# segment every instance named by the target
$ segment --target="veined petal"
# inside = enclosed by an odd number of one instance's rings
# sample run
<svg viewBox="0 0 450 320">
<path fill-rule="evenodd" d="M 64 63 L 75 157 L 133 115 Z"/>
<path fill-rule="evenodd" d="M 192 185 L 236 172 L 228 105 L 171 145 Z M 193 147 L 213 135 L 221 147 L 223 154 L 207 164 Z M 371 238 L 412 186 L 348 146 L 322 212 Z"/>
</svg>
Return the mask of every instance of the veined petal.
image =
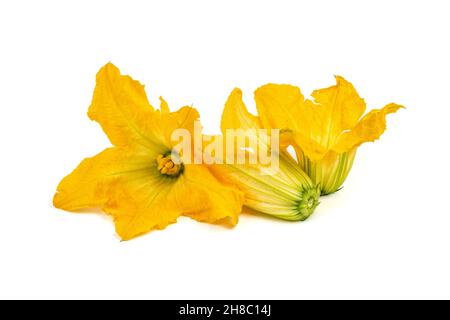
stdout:
<svg viewBox="0 0 450 320">
<path fill-rule="evenodd" d="M 158 170 L 156 160 L 157 154 L 165 154 L 169 149 L 151 151 L 146 148 L 140 147 L 113 147 L 92 158 L 84 160 L 76 170 L 61 181 L 54 199 L 54 203 L 56 207 L 66 210 L 75 210 L 85 208 L 99 207 L 104 211 L 113 216 L 115 222 L 117 234 L 125 241 L 154 229 L 161 229 L 171 223 L 175 222 L 180 213 L 179 209 L 166 198 L 177 179 L 162 175 Z"/>
<path fill-rule="evenodd" d="M 238 222 L 238 217 L 244 201 L 243 194 L 238 188 L 226 185 L 218 180 L 205 166 L 197 165 L 185 165 L 185 172 L 178 180 L 172 191 L 168 199 L 174 202 L 181 212 L 185 215 L 199 221 L 213 223 L 226 221 L 234 225 Z"/>
<path fill-rule="evenodd" d="M 231 93 L 228 98 L 223 111 L 221 121 L 221 128 L 224 140 L 223 142 L 225 161 L 229 163 L 244 162 L 248 163 L 249 158 L 258 158 L 258 152 L 266 152 L 264 150 L 270 150 L 272 141 L 270 137 L 273 133 L 270 128 L 263 128 L 259 118 L 248 111 L 242 99 L 242 91 L 236 87 Z M 243 147 L 248 149 L 244 152 Z"/>
<path fill-rule="evenodd" d="M 323 125 L 321 135 L 319 142 L 327 148 L 331 148 L 335 143 L 337 139 L 343 131 L 348 130 L 354 127 L 364 112 L 366 107 L 364 100 L 359 96 L 352 84 L 340 76 L 336 76 L 336 85 L 327 88 L 316 90 L 312 93 L 312 97 L 315 99 L 315 103 L 323 107 L 322 117 L 321 121 Z"/>
<path fill-rule="evenodd" d="M 314 140 L 307 138 L 301 133 L 297 133 L 293 135 L 293 141 L 292 145 L 294 145 L 294 148 L 297 149 L 301 146 L 301 148 L 300 148 L 305 155 L 312 160 L 317 160 L 321 159 L 327 154 L 328 150 L 320 144 L 318 143 Z"/>
<path fill-rule="evenodd" d="M 129 77 L 121 75 L 119 69 L 109 62 L 97 73 L 96 84 L 92 101 L 88 113 L 90 119 L 99 122 L 113 145 L 120 146 L 135 144 L 140 144 L 152 147 L 154 140 L 147 122 L 150 115 L 154 110 L 148 101 L 143 85 Z"/>
<path fill-rule="evenodd" d="M 394 113 L 398 110 L 404 107 L 396 104 L 392 103 L 381 109 L 376 109 L 371 111 L 363 117 L 355 127 L 351 131 L 343 133 L 338 139 L 336 145 L 332 147 L 334 151 L 338 153 L 344 153 L 360 145 L 365 142 L 378 140 L 377 139 L 382 135 L 386 128 L 386 114 Z"/>
<path fill-rule="evenodd" d="M 119 181 L 111 194 L 111 200 L 107 202 L 103 209 L 114 217 L 117 233 L 124 240 L 128 240 L 148 232 L 154 229 L 163 229 L 168 225 L 175 222 L 180 215 L 184 215 L 199 221 L 213 223 L 227 221 L 233 225 L 237 223 L 243 202 L 243 195 L 238 189 L 222 184 L 211 174 L 207 168 L 201 165 L 185 165 L 183 174 L 176 178 L 157 175 L 152 179 L 143 178 Z"/>
<path fill-rule="evenodd" d="M 199 120 L 199 115 L 198 111 L 194 108 L 185 106 L 181 108 L 175 112 L 163 112 L 155 114 L 155 121 L 153 124 L 154 128 L 158 128 L 164 140 L 164 144 L 173 147 L 178 141 L 172 141 L 172 135 L 176 129 L 184 129 L 188 131 L 191 135 L 192 139 L 194 138 L 194 134 L 195 122 Z M 197 133 L 201 135 L 201 131 Z M 198 129 L 201 130 L 201 127 Z"/>
<path fill-rule="evenodd" d="M 333 151 L 329 151 L 320 161 L 313 161 L 300 152 L 297 152 L 299 164 L 312 180 L 320 186 L 322 196 L 338 191 L 346 179 L 352 167 L 356 152 L 356 147 L 346 152 L 339 154 Z"/>
<path fill-rule="evenodd" d="M 307 219 L 311 215 L 318 204 L 318 199 L 321 191 L 314 185 L 310 179 L 297 165 L 293 159 L 287 154 L 280 154 L 280 164 L 279 168 L 263 168 L 267 175 L 261 172 L 262 167 L 257 165 L 215 165 L 211 166 L 211 170 L 218 179 L 225 182 L 232 183 L 244 192 L 245 198 L 244 205 L 252 210 L 282 219 L 295 221 Z"/>
<path fill-rule="evenodd" d="M 269 128 L 286 129 L 297 130 L 299 126 L 298 121 L 302 121 L 299 114 L 300 110 L 299 108 L 304 102 L 304 98 L 299 88 L 294 86 L 281 84 L 268 84 L 259 88 L 254 92 L 254 96 L 259 116 L 264 127 Z"/>
<path fill-rule="evenodd" d="M 157 150 L 150 152 L 146 149 L 133 148 L 127 147 L 113 147 L 105 150 L 94 157 L 83 160 L 77 168 L 60 182 L 53 200 L 55 207 L 62 209 L 71 211 L 86 208 L 100 207 L 106 203 L 109 199 L 108 190 L 116 183 L 118 178 L 124 177 L 132 178 L 149 174 L 148 168 L 154 165 L 154 160 L 158 152 L 166 152 L 163 150 Z"/>
<path fill-rule="evenodd" d="M 239 88 L 235 88 L 231 93 L 225 105 L 222 115 L 221 124 L 221 129 L 223 133 L 227 129 L 254 129 L 261 128 L 261 124 L 259 118 L 251 114 L 247 109 L 242 99 L 242 92 Z"/>
<path fill-rule="evenodd" d="M 281 146 L 292 144 L 297 147 L 301 147 L 304 153 L 310 157 L 316 159 L 322 158 L 328 150 L 325 146 L 321 144 L 324 121 L 324 107 L 320 105 L 315 104 L 309 100 L 305 100 L 299 88 L 294 86 L 282 84 L 269 84 L 258 88 L 255 92 L 255 99 L 259 115 L 264 126 L 265 127 L 281 129 Z"/>
<path fill-rule="evenodd" d="M 109 192 L 109 201 L 101 208 L 106 212 L 113 216 L 117 233 L 122 240 L 129 240 L 143 234 L 155 229 L 163 229 L 171 223 L 175 223 L 180 214 L 180 211 L 173 202 L 167 200 L 172 189 L 176 182 L 176 179 L 169 177 L 165 177 L 158 172 L 157 168 L 153 167 L 149 171 L 148 176 L 141 176 L 130 179 L 124 178 L 117 182 L 114 187 Z"/>
</svg>

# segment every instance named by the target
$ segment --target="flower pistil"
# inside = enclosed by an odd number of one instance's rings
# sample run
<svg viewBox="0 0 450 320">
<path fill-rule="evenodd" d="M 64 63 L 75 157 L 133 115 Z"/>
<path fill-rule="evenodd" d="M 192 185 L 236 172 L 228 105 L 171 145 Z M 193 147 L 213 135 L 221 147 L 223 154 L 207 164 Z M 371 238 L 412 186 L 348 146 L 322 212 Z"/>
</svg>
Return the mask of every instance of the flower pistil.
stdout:
<svg viewBox="0 0 450 320">
<path fill-rule="evenodd" d="M 161 155 L 158 155 L 156 160 L 158 169 L 161 174 L 173 177 L 177 177 L 184 171 L 184 167 L 183 163 L 175 163 L 172 158 L 171 154 L 167 154 L 165 155 L 159 154 Z"/>
</svg>

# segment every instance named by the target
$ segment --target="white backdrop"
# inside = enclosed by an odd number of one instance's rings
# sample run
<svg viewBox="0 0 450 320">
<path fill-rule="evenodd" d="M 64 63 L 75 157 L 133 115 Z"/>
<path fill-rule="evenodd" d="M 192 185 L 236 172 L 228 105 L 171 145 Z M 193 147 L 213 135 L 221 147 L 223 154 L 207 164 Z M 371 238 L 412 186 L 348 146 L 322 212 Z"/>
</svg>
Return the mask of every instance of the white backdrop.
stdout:
<svg viewBox="0 0 450 320">
<path fill-rule="evenodd" d="M 287 298 L 450 298 L 450 213 L 448 200 L 449 172 L 449 118 L 450 26 L 448 1 L 190 1 L 1 1 L 0 6 L 0 128 L 1 146 L 0 169 L 0 298 Z M 165 97 L 172 108 L 192 104 L 199 109 L 206 132 L 218 132 L 222 107 L 230 91 L 237 86 L 243 89 L 247 106 L 254 111 L 253 90 L 268 82 L 299 84 L 304 93 L 334 84 L 333 74 L 342 75 L 353 83 L 370 108 L 379 108 L 392 101 L 408 107 L 389 117 L 387 131 L 378 142 L 361 147 L 349 178 L 340 193 L 324 198 L 312 217 L 304 223 L 290 223 L 244 214 L 234 230 L 200 223 L 181 217 L 177 224 L 128 242 L 120 242 L 115 235 L 112 221 L 98 214 L 72 214 L 52 208 L 51 200 L 58 182 L 85 157 L 93 155 L 109 145 L 99 126 L 85 116 L 92 96 L 97 69 L 110 60 L 125 72 L 144 83 L 152 103 L 157 106 L 159 94 Z"/>
</svg>

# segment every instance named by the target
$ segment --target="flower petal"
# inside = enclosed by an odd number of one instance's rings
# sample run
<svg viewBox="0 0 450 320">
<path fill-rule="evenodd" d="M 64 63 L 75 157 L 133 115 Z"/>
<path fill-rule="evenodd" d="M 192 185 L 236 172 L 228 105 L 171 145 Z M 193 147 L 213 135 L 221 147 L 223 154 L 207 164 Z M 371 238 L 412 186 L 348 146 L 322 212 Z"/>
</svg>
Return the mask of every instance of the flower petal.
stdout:
<svg viewBox="0 0 450 320">
<path fill-rule="evenodd" d="M 113 216 L 117 233 L 122 240 L 129 240 L 143 234 L 155 229 L 163 229 L 171 223 L 175 223 L 180 214 L 180 209 L 172 202 L 167 198 L 176 182 L 176 179 L 162 176 L 154 167 L 153 174 L 149 173 L 147 177 L 143 176 L 128 179 L 125 177 L 116 183 L 115 187 L 110 190 L 109 197 L 109 201 L 104 205 L 102 209 Z"/>
<path fill-rule="evenodd" d="M 323 146 L 312 139 L 307 137 L 301 132 L 298 132 L 292 135 L 292 144 L 295 150 L 299 151 L 299 150 L 312 160 L 319 160 L 323 158 L 327 154 L 328 150 Z M 285 140 L 289 141 L 288 139 Z M 286 144 L 286 142 L 283 143 Z"/>
<path fill-rule="evenodd" d="M 96 156 L 83 160 L 77 168 L 60 182 L 53 200 L 54 206 L 58 208 L 71 211 L 86 208 L 102 207 L 108 200 L 108 191 L 116 182 L 121 176 L 127 176 L 131 178 L 148 174 L 147 170 L 154 164 L 155 155 L 146 150 L 124 147 L 114 147 L 105 150 Z"/>
<path fill-rule="evenodd" d="M 113 216 L 115 222 L 117 234 L 125 241 L 154 229 L 161 229 L 175 221 L 182 211 L 172 202 L 166 200 L 177 179 L 161 175 L 156 166 L 156 153 L 150 153 L 148 149 L 142 147 L 138 150 L 125 147 L 115 147 L 106 150 L 94 157 L 83 161 L 77 169 L 63 180 L 58 187 L 58 191 L 53 199 L 56 207 L 67 210 L 75 210 L 86 208 L 98 207 Z"/>
<path fill-rule="evenodd" d="M 336 76 L 336 85 L 327 88 L 316 90 L 312 93 L 312 97 L 315 99 L 315 103 L 321 105 L 323 109 L 321 120 L 322 124 L 322 130 L 320 140 L 319 139 L 320 144 L 329 149 L 334 145 L 337 139 L 343 131 L 348 130 L 354 127 L 364 112 L 366 107 L 364 100 L 359 96 L 352 84 L 340 76 Z"/>
<path fill-rule="evenodd" d="M 231 93 L 225 105 L 222 115 L 221 122 L 221 128 L 223 133 L 227 129 L 254 129 L 261 128 L 261 124 L 259 118 L 251 114 L 247 109 L 242 99 L 242 92 L 239 88 L 235 88 Z"/>
<path fill-rule="evenodd" d="M 154 229 L 163 229 L 168 225 L 175 222 L 180 215 L 184 215 L 200 221 L 214 223 L 226 221 L 233 225 L 237 223 L 243 202 L 243 196 L 241 192 L 233 187 L 229 187 L 219 182 L 204 165 L 185 165 L 184 172 L 176 178 L 163 176 L 159 174 L 131 179 L 121 179 L 109 192 L 109 201 L 103 206 L 103 210 L 113 216 L 115 221 L 117 234 L 124 240 L 128 240 L 148 232 Z"/>
<path fill-rule="evenodd" d="M 299 115 L 300 110 L 299 108 L 304 102 L 304 98 L 298 87 L 289 85 L 267 84 L 257 89 L 254 94 L 257 110 L 264 128 L 271 128 L 296 130 L 300 127 L 298 121 L 302 121 Z"/>
<path fill-rule="evenodd" d="M 378 140 L 377 139 L 382 135 L 386 128 L 386 114 L 394 113 L 399 109 L 405 107 L 392 103 L 387 105 L 382 109 L 376 109 L 371 111 L 363 117 L 355 127 L 351 131 L 343 133 L 338 139 L 336 144 L 333 148 L 334 151 L 338 153 L 344 153 L 360 145 L 365 142 Z"/>
<path fill-rule="evenodd" d="M 259 115 L 264 126 L 265 127 L 281 129 L 280 141 L 282 146 L 292 144 L 295 148 L 300 149 L 309 157 L 319 159 L 325 155 L 328 150 L 319 142 L 322 140 L 323 114 L 323 107 L 315 104 L 308 100 L 305 100 L 299 88 L 294 86 L 288 85 L 268 84 L 258 88 L 255 92 L 255 99 Z"/>
<path fill-rule="evenodd" d="M 242 207 L 244 199 L 241 191 L 234 187 L 223 184 L 209 171 L 207 167 L 199 165 L 185 165 L 185 172 L 179 178 L 169 197 L 185 215 L 199 221 L 213 223 L 227 221 L 234 226 L 238 221 L 238 217 Z"/>
<path fill-rule="evenodd" d="M 143 85 L 128 76 L 122 76 L 118 68 L 108 62 L 97 74 L 96 81 L 96 85 L 92 101 L 88 113 L 90 119 L 99 122 L 112 143 L 117 146 L 121 146 L 139 143 L 140 144 L 150 146 L 152 145 L 152 137 L 147 121 L 150 114 L 154 111 L 153 107 L 149 104 Z"/>
<path fill-rule="evenodd" d="M 176 112 L 164 113 L 160 113 L 160 117 L 156 117 L 157 121 L 154 125 L 159 127 L 161 133 L 164 138 L 164 144 L 173 147 L 176 141 L 172 141 L 172 135 L 176 129 L 184 129 L 190 132 L 192 138 L 194 138 L 194 132 L 195 124 L 199 119 L 199 115 L 198 111 L 194 108 L 185 106 L 181 108 Z M 200 132 L 197 133 L 201 135 L 201 127 L 199 121 L 198 123 Z"/>
<path fill-rule="evenodd" d="M 248 111 L 242 99 L 242 91 L 236 87 L 231 93 L 227 100 L 222 114 L 221 125 L 222 135 L 224 139 L 222 144 L 224 149 L 225 162 L 234 163 L 242 161 L 246 158 L 252 157 L 248 151 L 243 154 L 241 142 L 248 148 L 253 150 L 252 154 L 255 155 L 258 150 L 270 150 L 271 139 L 268 138 L 272 133 L 271 128 L 263 128 L 259 117 L 252 114 Z M 241 160 L 237 159 L 242 156 Z"/>
</svg>

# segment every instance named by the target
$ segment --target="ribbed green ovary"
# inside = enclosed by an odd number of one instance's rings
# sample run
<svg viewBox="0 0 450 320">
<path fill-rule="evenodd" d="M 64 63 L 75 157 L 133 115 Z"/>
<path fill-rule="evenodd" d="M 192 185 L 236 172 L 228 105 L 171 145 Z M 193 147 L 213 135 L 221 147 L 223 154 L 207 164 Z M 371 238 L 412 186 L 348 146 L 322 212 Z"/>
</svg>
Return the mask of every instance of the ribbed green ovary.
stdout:
<svg viewBox="0 0 450 320">
<path fill-rule="evenodd" d="M 231 176 L 245 193 L 245 206 L 256 211 L 276 217 L 281 219 L 295 221 L 307 219 L 313 212 L 319 202 L 320 191 L 307 175 L 304 171 L 302 171 L 290 155 L 284 153 L 280 155 L 279 169 L 273 169 L 265 168 L 263 174 L 260 165 L 228 165 Z"/>
<path fill-rule="evenodd" d="M 313 182 L 320 186 L 321 191 L 321 195 L 327 195 L 335 192 L 340 189 L 347 177 L 352 167 L 356 152 L 356 148 L 348 152 L 337 155 L 335 160 L 330 163 L 326 163 L 323 161 L 312 161 L 303 154 L 299 156 L 299 166 L 306 172 Z"/>
</svg>

